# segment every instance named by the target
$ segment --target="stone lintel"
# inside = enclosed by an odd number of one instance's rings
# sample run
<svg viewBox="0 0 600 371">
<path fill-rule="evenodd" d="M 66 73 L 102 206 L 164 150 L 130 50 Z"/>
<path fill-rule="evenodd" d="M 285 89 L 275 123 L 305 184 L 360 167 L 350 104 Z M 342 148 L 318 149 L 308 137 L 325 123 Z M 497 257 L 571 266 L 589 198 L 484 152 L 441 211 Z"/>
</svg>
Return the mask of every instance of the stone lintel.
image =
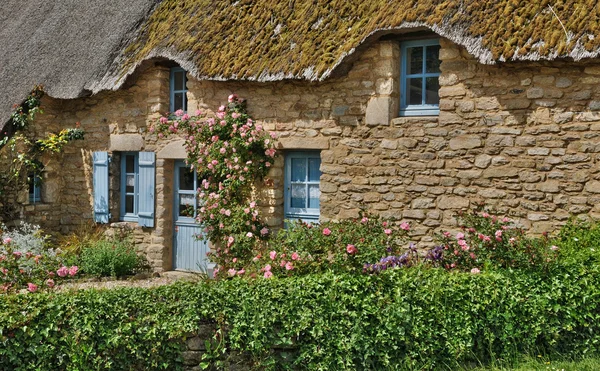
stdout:
<svg viewBox="0 0 600 371">
<path fill-rule="evenodd" d="M 179 140 L 168 144 L 162 149 L 158 152 L 157 157 L 159 159 L 187 159 L 187 153 L 185 149 L 183 140 Z"/>
<path fill-rule="evenodd" d="M 137 152 L 142 150 L 144 141 L 141 134 L 121 134 L 119 135 L 110 135 L 110 151 L 135 151 Z"/>
<path fill-rule="evenodd" d="M 287 137 L 285 138 L 281 138 L 279 139 L 277 148 L 282 149 L 299 149 L 314 150 L 318 149 L 321 150 L 325 149 L 329 149 L 329 138 L 316 138 L 294 137 Z"/>
</svg>

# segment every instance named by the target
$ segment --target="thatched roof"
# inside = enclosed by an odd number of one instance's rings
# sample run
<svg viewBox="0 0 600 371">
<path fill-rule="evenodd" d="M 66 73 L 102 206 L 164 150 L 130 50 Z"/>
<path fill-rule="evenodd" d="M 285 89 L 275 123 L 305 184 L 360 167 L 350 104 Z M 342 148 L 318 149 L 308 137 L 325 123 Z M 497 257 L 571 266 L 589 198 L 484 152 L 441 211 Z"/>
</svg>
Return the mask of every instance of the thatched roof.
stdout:
<svg viewBox="0 0 600 371">
<path fill-rule="evenodd" d="M 4 0 L 0 17 L 0 44 L 4 49 L 0 59 L 2 74 L 0 78 L 0 123 L 6 118 L 6 106 L 20 100 L 34 84 L 44 84 L 51 96 L 73 99 L 83 92 L 118 88 L 143 60 L 159 57 L 173 59 L 199 79 L 239 79 L 265 81 L 288 79 L 323 80 L 350 58 L 359 46 L 386 33 L 394 33 L 417 28 L 426 28 L 463 46 L 483 63 L 493 63 L 511 60 L 551 60 L 557 58 L 572 58 L 576 60 L 598 56 L 600 52 L 600 9 L 594 0 L 529 1 L 509 0 L 484 1 L 480 0 L 309 0 L 302 1 L 260 0 L 125 0 L 95 1 L 57 0 L 46 2 L 23 0 Z"/>
</svg>

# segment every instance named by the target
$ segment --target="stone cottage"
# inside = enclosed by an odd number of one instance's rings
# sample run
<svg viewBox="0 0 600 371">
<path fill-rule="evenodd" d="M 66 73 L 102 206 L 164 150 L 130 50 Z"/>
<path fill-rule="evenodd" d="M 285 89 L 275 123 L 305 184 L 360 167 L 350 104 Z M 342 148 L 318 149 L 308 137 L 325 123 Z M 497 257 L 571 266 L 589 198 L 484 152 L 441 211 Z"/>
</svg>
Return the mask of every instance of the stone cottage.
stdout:
<svg viewBox="0 0 600 371">
<path fill-rule="evenodd" d="M 0 18 L 2 43 L 0 105 L 0 122 L 7 122 L 11 105 L 23 99 L 34 84 L 45 84 L 48 95 L 42 103 L 46 114 L 38 116 L 34 129 L 43 135 L 80 122 L 87 139 L 70 145 L 62 157 L 48 161 L 42 175 L 43 183 L 22 196 L 22 218 L 64 234 L 91 220 L 101 223 L 126 223 L 136 228 L 136 240 L 145 251 L 156 270 L 193 269 L 206 265 L 207 246 L 192 238 L 200 229 L 190 221 L 189 207 L 196 207 L 194 193 L 198 182 L 182 160 L 186 157 L 180 138 L 159 139 L 148 130 L 164 112 L 216 109 L 233 92 L 247 99 L 250 114 L 266 128 L 278 135 L 279 158 L 259 190 L 261 214 L 272 228 L 281 228 L 285 219 L 327 220 L 357 217 L 361 209 L 395 220 L 413 222 L 412 239 L 428 244 L 434 231 L 455 226 L 455 213 L 482 201 L 538 233 L 556 228 L 572 216 L 600 217 L 600 68 L 599 7 L 580 0 L 568 0 L 561 3 L 500 1 L 322 1 L 286 2 L 261 0 L 229 2 L 138 0 L 72 3 L 62 0 L 43 5 L 33 1 L 9 0 Z"/>
</svg>

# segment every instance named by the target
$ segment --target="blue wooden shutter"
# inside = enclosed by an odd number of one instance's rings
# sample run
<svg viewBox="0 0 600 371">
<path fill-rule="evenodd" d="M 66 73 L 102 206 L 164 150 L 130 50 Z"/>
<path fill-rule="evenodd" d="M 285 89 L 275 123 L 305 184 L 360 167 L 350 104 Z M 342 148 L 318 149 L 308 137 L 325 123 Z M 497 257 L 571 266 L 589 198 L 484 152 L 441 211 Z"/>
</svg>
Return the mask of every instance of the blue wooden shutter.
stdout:
<svg viewBox="0 0 600 371">
<path fill-rule="evenodd" d="M 93 184 L 94 206 L 94 220 L 98 223 L 109 223 L 109 160 L 107 152 L 93 152 Z"/>
<path fill-rule="evenodd" d="M 138 225 L 145 227 L 154 227 L 154 214 L 155 192 L 155 152 L 140 152 L 138 165 L 139 167 L 139 192 Z"/>
</svg>

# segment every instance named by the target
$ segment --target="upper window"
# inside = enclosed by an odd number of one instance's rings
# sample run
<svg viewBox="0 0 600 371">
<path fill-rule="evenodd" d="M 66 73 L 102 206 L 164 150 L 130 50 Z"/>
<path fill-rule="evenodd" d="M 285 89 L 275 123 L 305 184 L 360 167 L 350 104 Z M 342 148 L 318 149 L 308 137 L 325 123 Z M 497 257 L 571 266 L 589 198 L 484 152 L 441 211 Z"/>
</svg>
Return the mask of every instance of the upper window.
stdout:
<svg viewBox="0 0 600 371">
<path fill-rule="evenodd" d="M 139 158 L 138 153 L 132 153 L 126 152 L 121 155 L 121 219 L 127 221 L 138 221 L 138 210 L 139 188 L 138 183 L 139 179 Z"/>
<path fill-rule="evenodd" d="M 404 116 L 435 115 L 439 114 L 439 97 L 438 93 L 439 87 L 440 66 L 439 53 L 440 47 L 439 40 L 435 39 L 431 40 L 418 40 L 403 42 L 401 46 L 401 107 L 400 114 Z"/>
<path fill-rule="evenodd" d="M 300 219 L 311 222 L 318 222 L 320 214 L 320 165 L 321 161 L 319 152 L 290 152 L 286 154 L 285 163 L 285 179 L 284 206 L 286 219 Z"/>
<path fill-rule="evenodd" d="M 179 67 L 171 68 L 170 81 L 170 112 L 175 112 L 179 110 L 187 111 L 187 78 L 186 71 Z"/>
</svg>

